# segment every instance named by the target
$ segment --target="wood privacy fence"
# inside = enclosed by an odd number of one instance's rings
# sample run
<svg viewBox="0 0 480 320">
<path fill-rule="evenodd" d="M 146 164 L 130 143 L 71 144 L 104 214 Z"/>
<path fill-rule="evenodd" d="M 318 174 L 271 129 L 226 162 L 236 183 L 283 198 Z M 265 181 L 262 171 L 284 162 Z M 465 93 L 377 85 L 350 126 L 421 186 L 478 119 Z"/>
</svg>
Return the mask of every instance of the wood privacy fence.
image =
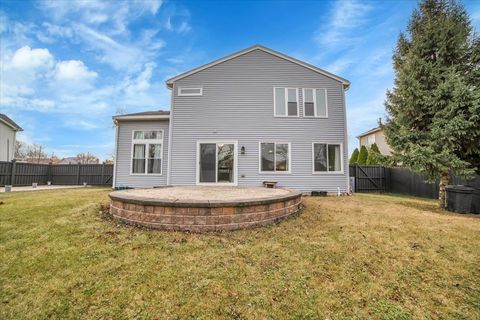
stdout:
<svg viewBox="0 0 480 320">
<path fill-rule="evenodd" d="M 25 163 L 13 161 L 11 162 L 0 161 L 0 186 L 9 185 L 18 186 L 31 185 L 32 183 L 45 184 L 49 181 L 54 185 L 80 185 L 85 182 L 90 185 L 112 185 L 113 171 L 113 164 L 43 164 Z"/>
<path fill-rule="evenodd" d="M 426 177 L 405 168 L 392 168 L 380 166 L 356 165 L 350 167 L 350 177 L 354 177 L 354 192 L 386 192 L 402 194 L 434 199 L 439 197 L 439 190 L 438 181 L 431 183 L 426 183 Z M 476 175 L 472 180 L 466 180 L 459 177 L 453 177 L 449 184 L 470 185 L 480 189 L 480 176 Z"/>
</svg>

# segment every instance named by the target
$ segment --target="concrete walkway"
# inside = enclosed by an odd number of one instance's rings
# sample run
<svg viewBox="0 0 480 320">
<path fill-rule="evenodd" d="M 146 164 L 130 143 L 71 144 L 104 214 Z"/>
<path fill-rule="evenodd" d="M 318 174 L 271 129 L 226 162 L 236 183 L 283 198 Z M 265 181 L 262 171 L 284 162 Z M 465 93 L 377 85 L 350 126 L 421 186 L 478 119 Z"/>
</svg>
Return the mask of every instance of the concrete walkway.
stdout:
<svg viewBox="0 0 480 320">
<path fill-rule="evenodd" d="M 11 192 L 15 192 L 34 191 L 50 190 L 61 189 L 80 188 L 84 188 L 84 186 L 82 185 L 49 185 L 51 186 L 45 185 L 40 185 L 35 188 L 31 186 L 13 186 Z M 0 187 L 0 193 L 5 192 L 5 188 L 4 187 Z"/>
</svg>

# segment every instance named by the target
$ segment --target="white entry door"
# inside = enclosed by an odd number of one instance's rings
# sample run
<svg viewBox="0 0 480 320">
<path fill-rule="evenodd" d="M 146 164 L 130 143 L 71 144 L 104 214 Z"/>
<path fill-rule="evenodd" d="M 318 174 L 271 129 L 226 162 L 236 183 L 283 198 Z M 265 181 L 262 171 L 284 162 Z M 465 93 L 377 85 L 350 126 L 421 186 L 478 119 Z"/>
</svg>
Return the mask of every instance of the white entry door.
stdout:
<svg viewBox="0 0 480 320">
<path fill-rule="evenodd" d="M 237 185 L 237 142 L 229 141 L 197 141 L 197 184 L 212 184 L 233 185 Z"/>
</svg>

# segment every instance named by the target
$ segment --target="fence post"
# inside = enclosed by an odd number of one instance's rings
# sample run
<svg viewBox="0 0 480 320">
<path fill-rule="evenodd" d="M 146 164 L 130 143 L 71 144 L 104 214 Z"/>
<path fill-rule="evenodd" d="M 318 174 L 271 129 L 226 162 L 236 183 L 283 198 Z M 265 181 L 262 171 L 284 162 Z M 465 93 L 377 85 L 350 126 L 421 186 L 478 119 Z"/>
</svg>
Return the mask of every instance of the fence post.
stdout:
<svg viewBox="0 0 480 320">
<path fill-rule="evenodd" d="M 358 164 L 355 164 L 355 192 L 357 192 L 358 188 Z"/>
<path fill-rule="evenodd" d="M 382 176 L 383 180 L 382 178 L 383 182 L 382 180 L 383 184 L 382 182 L 383 188 L 383 193 L 387 192 L 386 191 L 386 171 L 384 166 L 382 165 Z"/>
<path fill-rule="evenodd" d="M 10 180 L 10 185 L 12 185 L 13 186 L 15 182 L 15 177 L 16 165 L 16 161 L 14 158 L 12 161 L 11 171 Z"/>
<path fill-rule="evenodd" d="M 47 185 L 49 180 L 51 183 L 52 179 L 52 162 L 50 162 L 48 163 L 47 174 Z"/>
<path fill-rule="evenodd" d="M 78 162 L 77 167 L 77 185 L 80 185 L 80 172 L 81 164 L 82 163 Z"/>
<path fill-rule="evenodd" d="M 101 171 L 101 183 L 99 184 L 103 185 L 104 183 L 104 174 L 105 162 L 102 162 Z"/>
</svg>

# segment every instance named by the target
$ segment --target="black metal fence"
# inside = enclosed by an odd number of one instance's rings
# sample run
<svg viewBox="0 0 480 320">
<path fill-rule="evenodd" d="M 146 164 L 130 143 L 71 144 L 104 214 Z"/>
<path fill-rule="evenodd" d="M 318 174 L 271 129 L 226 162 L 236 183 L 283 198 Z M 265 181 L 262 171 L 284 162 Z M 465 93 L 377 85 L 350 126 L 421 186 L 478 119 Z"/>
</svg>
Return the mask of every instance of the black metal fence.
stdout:
<svg viewBox="0 0 480 320">
<path fill-rule="evenodd" d="M 350 167 L 350 176 L 354 178 L 354 192 L 388 192 L 415 196 L 427 198 L 438 198 L 439 194 L 439 180 L 432 183 L 426 183 L 426 177 L 405 168 L 393 168 L 378 166 L 355 165 Z M 476 175 L 472 180 L 466 180 L 459 177 L 453 177 L 449 184 L 460 185 L 470 185 L 480 189 L 480 176 Z"/>
<path fill-rule="evenodd" d="M 113 164 L 40 164 L 16 162 L 17 161 L 8 162 L 0 161 L 0 186 L 9 185 L 18 186 L 27 185 L 31 185 L 32 183 L 45 184 L 49 181 L 54 185 L 80 185 L 86 182 L 88 185 L 112 185 L 113 173 Z"/>
</svg>

